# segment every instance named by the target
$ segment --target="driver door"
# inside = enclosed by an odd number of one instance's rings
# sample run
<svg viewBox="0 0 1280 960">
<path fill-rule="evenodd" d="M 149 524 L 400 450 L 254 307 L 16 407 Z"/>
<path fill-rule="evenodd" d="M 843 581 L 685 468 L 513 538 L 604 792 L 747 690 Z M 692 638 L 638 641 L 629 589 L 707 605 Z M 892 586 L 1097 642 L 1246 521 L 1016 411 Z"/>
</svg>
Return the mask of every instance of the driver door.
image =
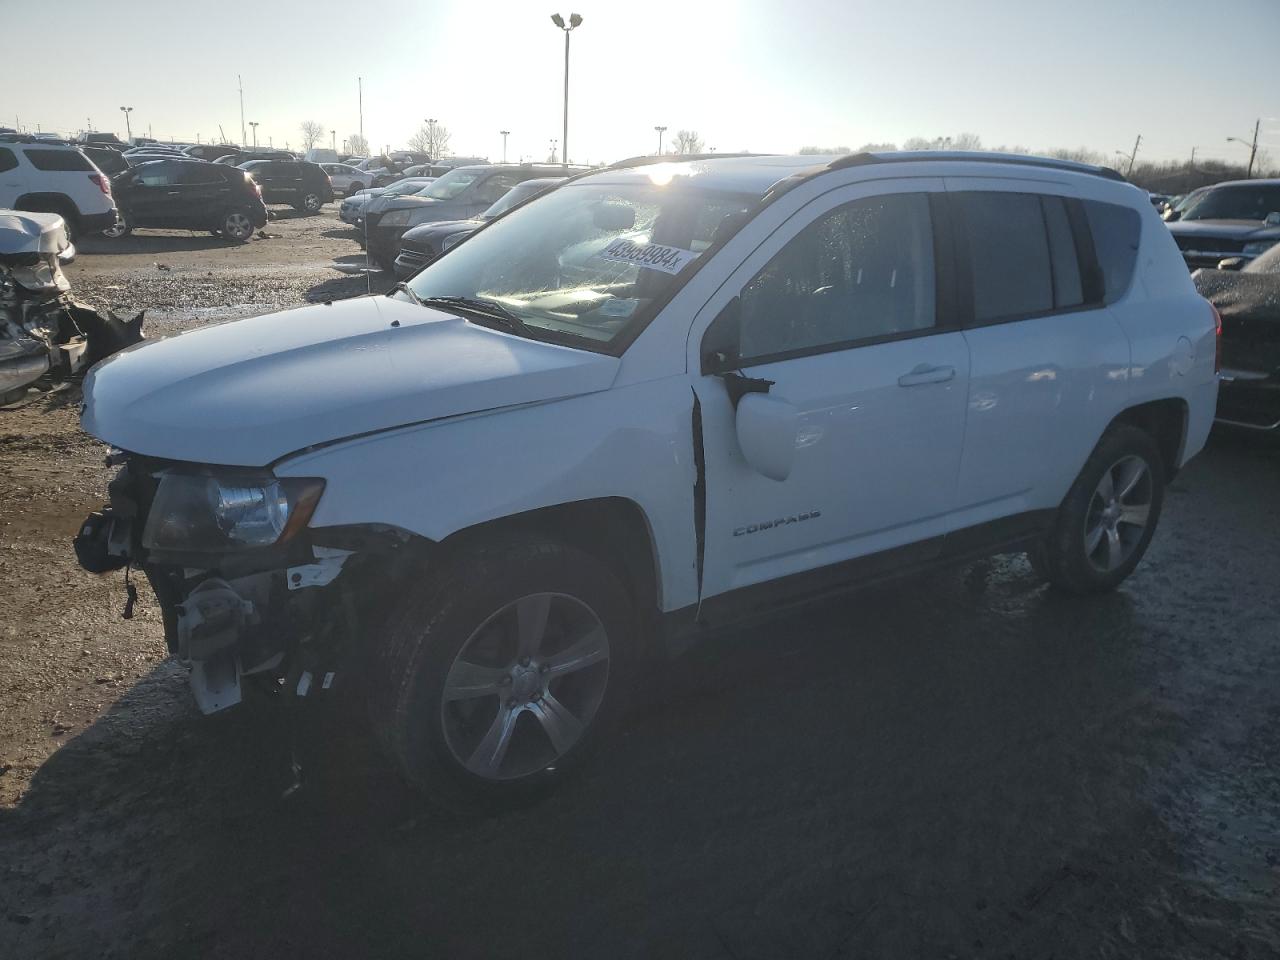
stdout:
<svg viewBox="0 0 1280 960">
<path fill-rule="evenodd" d="M 697 348 L 694 387 L 700 406 L 705 482 L 703 599 L 818 570 L 836 582 L 871 570 L 861 557 L 896 564 L 935 557 L 954 505 L 962 446 L 969 367 L 968 348 L 952 314 L 949 283 L 938 284 L 938 260 L 946 277 L 950 259 L 935 256 L 934 225 L 941 180 L 914 179 L 857 184 L 831 191 L 802 208 L 755 250 L 700 312 L 696 330 L 715 318 Z M 777 585 L 807 589 L 809 580 Z M 719 362 L 723 370 L 701 372 Z"/>
</svg>

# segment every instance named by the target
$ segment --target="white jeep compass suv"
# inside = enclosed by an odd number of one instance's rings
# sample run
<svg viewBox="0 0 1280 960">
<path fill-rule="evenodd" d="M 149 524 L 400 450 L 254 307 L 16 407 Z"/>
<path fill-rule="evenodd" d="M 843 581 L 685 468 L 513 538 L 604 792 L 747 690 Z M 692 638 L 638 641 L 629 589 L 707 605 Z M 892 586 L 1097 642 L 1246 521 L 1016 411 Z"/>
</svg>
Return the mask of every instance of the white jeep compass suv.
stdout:
<svg viewBox="0 0 1280 960">
<path fill-rule="evenodd" d="M 119 449 L 109 508 L 85 521 L 76 549 L 89 570 L 140 566 L 157 592 L 173 654 L 190 663 L 197 702 L 208 712 L 239 702 L 242 687 L 261 682 L 289 696 L 311 695 L 359 677 L 383 741 L 408 779 L 446 803 L 491 806 L 534 796 L 579 763 L 615 718 L 642 659 L 672 643 L 798 597 L 847 588 L 871 577 L 984 552 L 1026 551 L 1045 580 L 1079 595 L 1113 588 L 1132 572 L 1152 539 L 1167 481 L 1204 445 L 1216 405 L 1216 320 L 1145 194 L 1104 168 L 1017 156 L 911 153 L 828 158 L 753 156 L 631 162 L 579 177 L 491 222 L 390 294 L 304 308 L 196 331 L 114 356 L 85 383 L 84 429 Z"/>
<path fill-rule="evenodd" d="M 9 134 L 0 136 L 0 207 L 21 211 L 52 213 L 62 216 L 70 239 L 108 229 L 116 223 L 117 215 L 109 180 L 77 146 L 63 142 L 46 140 L 30 135 Z"/>
</svg>

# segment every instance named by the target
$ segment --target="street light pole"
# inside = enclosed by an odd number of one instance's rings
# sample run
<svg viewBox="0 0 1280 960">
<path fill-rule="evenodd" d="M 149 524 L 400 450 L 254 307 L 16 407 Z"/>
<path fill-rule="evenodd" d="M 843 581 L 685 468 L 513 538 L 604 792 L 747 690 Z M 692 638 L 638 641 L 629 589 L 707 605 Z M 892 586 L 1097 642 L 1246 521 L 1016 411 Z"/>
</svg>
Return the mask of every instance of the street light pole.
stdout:
<svg viewBox="0 0 1280 960">
<path fill-rule="evenodd" d="M 510 132 L 511 131 L 505 130 L 498 131 L 503 138 L 503 163 L 507 163 L 507 139 Z"/>
<path fill-rule="evenodd" d="M 1237 142 L 1250 147 L 1250 157 L 1246 174 L 1247 178 L 1251 178 L 1257 151 L 1257 143 L 1260 127 L 1260 117 L 1255 123 L 1255 128 L 1251 142 L 1241 138 L 1231 137 L 1226 138 L 1228 142 Z"/>
<path fill-rule="evenodd" d="M 257 127 L 259 124 L 259 122 L 249 121 L 249 126 L 253 128 L 253 145 L 255 149 L 258 147 L 257 131 Z"/>
<path fill-rule="evenodd" d="M 1131 175 L 1136 158 L 1136 154 L 1142 139 L 1142 135 L 1138 134 L 1132 152 L 1130 155 L 1128 166 L 1126 173 L 1126 177 Z"/>
<path fill-rule="evenodd" d="M 654 129 L 658 134 L 658 145 L 657 156 L 661 156 L 662 152 L 662 145 L 663 135 L 667 127 L 665 126 L 655 126 Z"/>
<path fill-rule="evenodd" d="M 242 131 L 242 136 L 241 143 L 242 147 L 247 147 L 247 135 L 245 129 L 244 104 L 243 99 L 243 86 L 241 76 L 237 75 L 239 91 L 240 109 Z"/>
<path fill-rule="evenodd" d="M 134 108 L 129 106 L 121 106 L 120 109 L 124 114 L 126 122 L 126 129 L 127 133 L 126 140 L 131 141 L 132 140 L 130 119 L 129 115 Z"/>
<path fill-rule="evenodd" d="M 564 32 L 565 38 L 564 98 L 563 107 L 563 127 L 561 143 L 562 151 L 562 162 L 567 165 L 568 161 L 568 120 L 570 33 L 584 22 L 582 16 L 572 12 L 567 25 L 561 15 L 557 13 L 550 16 L 553 23 Z"/>
</svg>

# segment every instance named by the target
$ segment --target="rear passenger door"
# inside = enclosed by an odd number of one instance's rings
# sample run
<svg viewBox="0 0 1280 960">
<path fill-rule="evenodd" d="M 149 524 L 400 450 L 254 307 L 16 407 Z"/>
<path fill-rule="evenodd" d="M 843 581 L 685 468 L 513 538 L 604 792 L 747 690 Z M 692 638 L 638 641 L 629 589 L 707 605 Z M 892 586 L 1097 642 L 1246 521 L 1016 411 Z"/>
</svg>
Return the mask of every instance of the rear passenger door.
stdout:
<svg viewBox="0 0 1280 960">
<path fill-rule="evenodd" d="M 1125 404 L 1130 356 L 1129 340 L 1106 306 L 1084 207 L 1069 185 L 1038 181 L 947 178 L 948 199 L 954 224 L 965 341 L 969 346 L 970 366 L 964 449 L 958 479 L 956 529 L 1057 507 L 1108 423 Z"/>
</svg>

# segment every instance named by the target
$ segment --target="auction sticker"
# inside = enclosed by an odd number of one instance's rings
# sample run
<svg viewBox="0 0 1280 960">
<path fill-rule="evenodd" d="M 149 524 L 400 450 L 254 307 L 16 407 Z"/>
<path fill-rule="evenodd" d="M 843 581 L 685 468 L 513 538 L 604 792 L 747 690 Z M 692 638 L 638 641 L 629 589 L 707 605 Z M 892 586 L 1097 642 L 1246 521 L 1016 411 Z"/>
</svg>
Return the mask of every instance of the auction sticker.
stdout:
<svg viewBox="0 0 1280 960">
<path fill-rule="evenodd" d="M 691 250 L 651 243 L 637 244 L 624 238 L 618 238 L 611 242 L 600 254 L 602 258 L 609 261 L 634 264 L 643 268 L 657 270 L 670 274 L 676 274 L 697 255 Z"/>
</svg>

